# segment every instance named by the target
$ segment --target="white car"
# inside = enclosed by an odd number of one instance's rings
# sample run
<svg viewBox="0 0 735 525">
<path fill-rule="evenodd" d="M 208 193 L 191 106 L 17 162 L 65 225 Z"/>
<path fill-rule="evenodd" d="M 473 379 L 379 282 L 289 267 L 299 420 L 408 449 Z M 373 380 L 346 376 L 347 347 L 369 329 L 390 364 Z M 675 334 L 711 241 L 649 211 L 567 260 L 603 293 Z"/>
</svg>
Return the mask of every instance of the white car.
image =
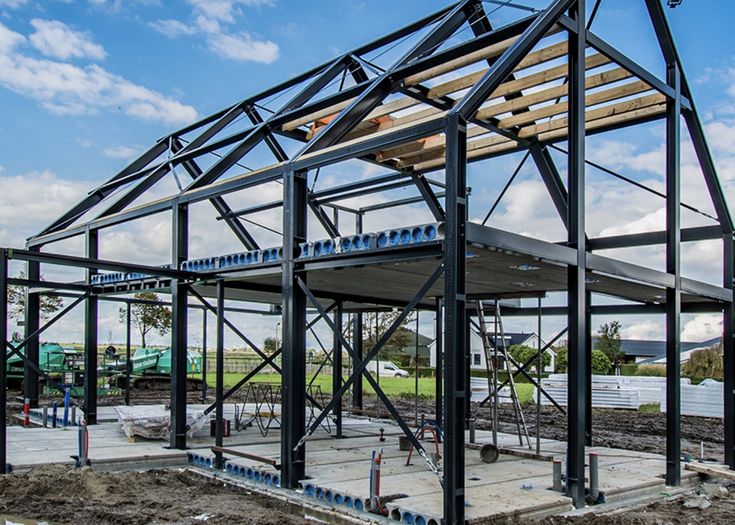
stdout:
<svg viewBox="0 0 735 525">
<path fill-rule="evenodd" d="M 409 372 L 400 368 L 392 362 L 388 361 L 380 361 L 380 371 L 379 375 L 382 377 L 402 377 L 406 378 L 409 377 Z M 366 369 L 373 374 L 375 374 L 377 369 L 378 364 L 377 361 L 370 361 L 367 366 Z"/>
</svg>

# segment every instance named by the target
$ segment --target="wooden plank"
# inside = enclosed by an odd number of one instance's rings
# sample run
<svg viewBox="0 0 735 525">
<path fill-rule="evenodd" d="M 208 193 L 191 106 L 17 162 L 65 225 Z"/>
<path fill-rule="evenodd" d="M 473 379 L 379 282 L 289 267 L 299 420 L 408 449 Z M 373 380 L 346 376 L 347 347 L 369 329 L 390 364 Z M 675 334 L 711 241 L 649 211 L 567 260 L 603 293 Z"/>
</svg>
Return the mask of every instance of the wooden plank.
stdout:
<svg viewBox="0 0 735 525">
<path fill-rule="evenodd" d="M 730 479 L 735 479 L 735 471 L 729 469 L 728 465 L 713 465 L 701 463 L 684 463 L 684 469 L 715 477 Z"/>
<path fill-rule="evenodd" d="M 436 152 L 441 150 L 443 155 L 444 138 L 440 137 L 408 145 L 404 145 L 381 152 L 379 158 L 384 159 L 401 157 L 401 163 L 405 162 L 407 158 L 417 154 L 425 158 L 425 153 L 432 151 Z M 652 89 L 640 80 L 611 89 L 590 94 L 586 98 L 587 107 Z M 521 114 L 500 121 L 499 127 L 507 129 L 522 123 L 532 122 L 542 117 L 562 114 L 567 111 L 569 105 L 565 102 Z M 626 71 L 620 68 L 587 77 L 586 87 L 598 87 L 604 82 L 613 82 L 631 75 Z M 556 98 L 559 88 L 566 90 L 566 86 L 559 86 L 545 92 L 538 92 L 513 100 L 524 101 L 521 107 L 527 107 L 539 101 Z M 505 107 L 505 103 L 492 106 L 482 111 L 485 120 L 497 115 L 494 111 L 499 111 Z M 468 138 L 489 133 L 486 129 L 478 126 L 473 126 L 468 131 Z"/>
<path fill-rule="evenodd" d="M 348 107 L 355 100 L 352 98 L 283 124 L 281 128 L 285 131 L 292 130 L 306 124 L 313 122 L 318 119 L 332 115 Z M 561 44 L 566 45 L 566 40 L 560 44 L 555 44 L 529 54 L 516 69 L 518 71 L 564 55 L 566 48 L 561 52 Z M 409 97 L 405 97 L 379 106 L 369 113 L 366 119 L 375 118 L 417 105 L 417 101 Z M 451 88 L 450 81 L 431 88 L 440 90 L 436 93 L 430 93 L 429 97 L 436 98 L 457 91 L 464 88 Z M 489 53 L 486 58 L 492 57 L 493 48 L 501 44 L 496 44 L 475 53 Z M 419 83 L 409 79 L 414 79 L 416 75 L 405 78 L 404 84 L 408 86 Z M 500 54 L 511 45 L 504 41 Z M 425 80 L 439 76 L 438 74 L 429 76 Z M 473 80 L 469 85 L 473 85 L 477 80 Z M 463 60 L 472 55 L 460 58 Z M 474 73 L 467 76 L 473 78 Z M 488 70 L 483 69 L 482 74 Z M 484 59 L 480 58 L 474 62 Z M 443 67 L 444 64 L 436 67 Z"/>
<path fill-rule="evenodd" d="M 482 49 L 436 66 L 410 76 L 405 78 L 405 84 L 410 85 L 417 84 L 424 81 L 461 68 L 487 59 L 501 56 L 512 44 L 516 42 L 521 35 L 510 38 Z M 561 31 L 560 26 L 554 26 L 544 37 L 548 37 Z"/>
<path fill-rule="evenodd" d="M 587 112 L 587 122 L 585 128 L 591 130 L 622 123 L 664 113 L 666 108 L 664 95 L 657 94 L 614 105 L 618 107 L 612 109 L 604 108 Z M 517 143 L 499 135 L 491 135 L 497 140 L 484 139 L 468 142 L 468 147 L 467 159 L 473 159 L 517 148 Z M 562 138 L 567 135 L 566 118 L 555 120 L 552 130 L 538 134 L 537 139 L 542 142 Z M 429 159 L 424 159 L 420 162 L 411 162 L 401 163 L 401 167 L 412 166 L 417 172 L 442 167 L 445 161 L 442 155 Z M 530 130 L 523 135 L 531 136 L 531 132 L 540 126 L 529 126 L 523 130 Z M 627 104 L 632 109 L 628 111 L 621 111 L 622 107 Z M 482 147 L 472 146 L 479 143 Z M 659 103 L 651 103 L 658 99 Z M 556 121 L 564 121 L 563 125 Z M 482 144 L 480 140 L 487 141 Z M 636 102 L 630 105 L 629 102 Z"/>
<path fill-rule="evenodd" d="M 588 107 L 623 98 L 631 95 L 643 93 L 652 89 L 649 85 L 642 81 L 631 82 L 609 89 L 598 91 L 586 96 L 585 101 L 586 108 Z M 542 118 L 551 117 L 563 114 L 568 111 L 569 105 L 567 101 L 559 103 L 553 104 L 541 108 L 505 118 L 499 121 L 498 126 L 503 129 L 508 129 L 516 126 L 530 123 L 534 123 Z"/>
</svg>

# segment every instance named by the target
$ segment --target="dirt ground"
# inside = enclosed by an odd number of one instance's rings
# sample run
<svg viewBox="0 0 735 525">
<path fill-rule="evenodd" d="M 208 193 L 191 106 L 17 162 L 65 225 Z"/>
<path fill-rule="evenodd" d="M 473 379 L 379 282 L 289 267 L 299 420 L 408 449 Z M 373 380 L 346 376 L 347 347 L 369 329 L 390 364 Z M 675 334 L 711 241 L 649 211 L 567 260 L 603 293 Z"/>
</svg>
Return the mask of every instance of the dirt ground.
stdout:
<svg viewBox="0 0 735 525">
<path fill-rule="evenodd" d="M 706 483 L 707 490 L 701 488 L 697 491 L 679 495 L 649 504 L 604 515 L 588 514 L 572 517 L 550 517 L 534 522 L 540 525 L 679 525 L 699 524 L 722 525 L 735 523 L 735 489 L 724 487 L 730 484 L 723 481 L 722 485 L 715 483 Z"/>
<path fill-rule="evenodd" d="M 92 525 L 101 524 L 134 524 L 165 523 L 188 524 L 202 523 L 213 524 L 228 524 L 245 522 L 255 525 L 293 525 L 314 523 L 295 513 L 286 503 L 219 482 L 207 480 L 183 471 L 155 470 L 140 472 L 104 473 L 87 468 L 78 470 L 60 466 L 49 466 L 32 470 L 30 473 L 0 477 L 0 514 L 13 515 L 46 520 L 56 524 L 69 523 Z"/>
<path fill-rule="evenodd" d="M 276 500 L 177 471 L 128 472 L 115 474 L 54 466 L 0 479 L 0 513 L 47 520 L 56 523 L 116 524 L 121 523 L 232 523 L 242 521 L 245 514 L 254 525 L 310 523 L 286 504 Z M 690 493 L 660 500 L 644 506 L 604 515 L 589 514 L 575 517 L 552 517 L 540 521 L 539 525 L 667 525 L 735 523 L 735 487 L 724 484 L 727 488 L 701 495 Z M 593 445 L 657 453 L 665 453 L 665 414 L 621 410 L 593 409 Z M 699 457 L 700 442 L 704 442 L 706 460 L 722 461 L 724 435 L 723 423 L 720 419 L 682 416 L 682 451 Z M 540 427 L 542 437 L 566 440 L 566 417 L 553 407 L 542 407 Z M 168 391 L 138 391 L 133 397 L 133 403 L 168 403 Z M 502 405 L 499 414 L 501 432 L 515 432 L 515 417 L 510 405 Z M 473 404 L 473 413 L 479 429 L 491 429 L 491 408 Z M 393 399 L 394 404 L 405 417 L 412 419 L 415 411 L 414 398 Z M 531 437 L 536 433 L 535 406 L 524 406 L 524 414 Z M 420 398 L 418 412 L 433 418 L 434 400 Z M 376 399 L 366 396 L 364 415 L 375 415 Z M 100 404 L 111 405 L 122 403 L 122 397 L 100 397 Z M 22 405 L 9 391 L 13 411 L 20 412 Z M 200 403 L 197 392 L 189 392 L 189 403 Z"/>
<path fill-rule="evenodd" d="M 593 445 L 664 454 L 665 450 L 665 431 L 666 425 L 664 413 L 648 413 L 629 410 L 601 409 L 593 409 L 592 416 Z M 700 457 L 700 443 L 704 441 L 705 459 L 715 461 L 723 461 L 724 433 L 723 420 L 716 418 L 706 418 L 682 415 L 681 423 L 682 452 L 688 452 L 695 458 Z M 566 441 L 566 416 L 554 408 L 543 406 L 541 412 L 541 437 Z M 499 411 L 499 431 L 516 433 L 514 412 L 509 404 L 502 404 Z M 472 412 L 477 421 L 477 429 L 490 429 L 492 417 L 490 407 L 480 407 L 478 403 L 473 403 Z M 527 405 L 523 411 L 529 433 L 533 438 L 536 434 L 536 411 L 534 405 Z M 415 410 L 413 399 L 398 399 L 393 402 L 401 412 L 412 418 Z M 428 418 L 434 416 L 434 399 L 424 400 L 419 399 L 419 413 L 426 413 Z M 371 409 L 375 407 L 374 398 L 365 402 L 365 408 Z"/>
</svg>

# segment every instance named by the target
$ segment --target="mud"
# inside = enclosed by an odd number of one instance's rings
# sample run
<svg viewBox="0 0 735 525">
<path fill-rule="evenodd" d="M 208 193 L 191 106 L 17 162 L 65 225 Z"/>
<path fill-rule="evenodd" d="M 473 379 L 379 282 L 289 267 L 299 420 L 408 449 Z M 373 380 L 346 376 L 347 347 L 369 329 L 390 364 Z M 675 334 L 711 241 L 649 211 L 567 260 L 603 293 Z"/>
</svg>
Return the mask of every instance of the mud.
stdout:
<svg viewBox="0 0 735 525">
<path fill-rule="evenodd" d="M 291 525 L 315 523 L 295 514 L 287 503 L 215 481 L 207 480 L 179 470 L 155 470 L 141 472 L 104 473 L 87 468 L 78 470 L 60 466 L 47 466 L 19 475 L 11 475 L 0 478 L 0 514 L 8 514 L 43 520 L 58 524 L 70 523 L 99 524 L 136 524 L 161 523 L 192 524 L 196 523 L 225 524 L 246 522 L 253 525 Z"/>
</svg>

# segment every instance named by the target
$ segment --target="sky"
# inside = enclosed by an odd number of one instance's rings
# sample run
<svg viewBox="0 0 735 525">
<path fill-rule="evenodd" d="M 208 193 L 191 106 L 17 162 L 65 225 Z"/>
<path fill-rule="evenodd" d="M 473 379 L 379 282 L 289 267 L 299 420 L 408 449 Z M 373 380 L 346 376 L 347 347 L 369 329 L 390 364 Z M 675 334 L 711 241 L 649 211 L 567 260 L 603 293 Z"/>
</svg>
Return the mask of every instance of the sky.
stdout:
<svg viewBox="0 0 735 525">
<path fill-rule="evenodd" d="M 173 130 L 444 6 L 442 1 L 266 0 L 0 0 L 0 245 L 22 247 L 26 239 L 116 172 L 160 137 Z M 730 26 L 735 16 L 735 3 L 727 0 L 685 0 L 678 9 L 666 9 L 729 203 L 735 198 L 735 37 Z M 659 229 L 663 226 L 663 201 L 589 169 L 588 204 L 588 235 L 595 236 Z M 663 125 L 655 124 L 588 139 L 588 157 L 631 178 L 659 189 L 663 187 Z M 550 240 L 560 240 L 564 233 L 533 167 L 525 165 L 489 224 Z M 664 68 L 641 0 L 603 0 L 592 30 L 660 76 Z M 161 264 L 169 259 L 169 225 L 152 217 L 135 226 L 114 228 L 102 235 L 101 257 Z M 521 157 L 513 155 L 469 168 L 471 219 L 480 220 Z M 192 256 L 225 252 L 237 246 L 204 205 L 192 209 Z M 685 275 L 716 283 L 721 281 L 721 249 L 715 242 L 687 243 L 682 257 Z M 682 154 L 683 198 L 706 214 L 713 210 L 685 135 Z M 663 318 L 631 316 L 622 319 L 624 336 L 634 338 L 663 338 Z M 683 317 L 684 340 L 702 340 L 720 333 L 720 316 L 700 315 Z M 387 217 L 368 217 L 366 230 L 431 220 L 425 210 L 406 206 Z M 232 316 L 257 342 L 277 332 L 277 318 L 239 315 Z M 119 342 L 124 337 L 115 306 L 105 305 L 100 312 L 100 342 Z M 81 340 L 81 311 L 76 311 L 50 331 L 47 337 L 69 342 Z M 663 266 L 663 251 L 660 247 L 607 253 L 635 262 Z M 361 177 L 376 174 L 374 168 L 350 164 L 325 171 L 320 184 L 336 183 L 355 172 Z M 279 198 L 280 188 L 271 185 L 258 192 L 232 198 L 233 206 Z M 518 11 L 486 2 L 485 7 L 495 27 L 519 16 Z M 701 213 L 682 212 L 683 226 L 712 223 Z M 535 330 L 535 319 L 508 320 L 508 330 Z M 191 344 L 201 342 L 200 313 L 195 313 L 190 324 Z M 562 317 L 543 321 L 545 339 L 564 326 Z M 171 181 L 155 187 L 151 197 L 164 195 L 176 188 Z M 82 246 L 74 240 L 56 250 L 76 254 Z M 281 244 L 269 231 L 258 231 L 266 243 Z M 422 330 L 431 333 L 431 313 L 421 317 Z M 279 225 L 277 214 L 261 217 L 264 224 Z M 526 0 L 525 5 L 544 7 L 546 0 Z M 546 303 L 558 305 L 561 298 L 552 294 Z M 370 198 L 377 201 L 401 195 L 397 193 Z M 228 333 L 226 344 L 237 345 L 237 338 Z M 561 170 L 565 167 L 563 156 L 555 155 Z M 594 325 L 611 320 L 595 317 Z"/>
</svg>

